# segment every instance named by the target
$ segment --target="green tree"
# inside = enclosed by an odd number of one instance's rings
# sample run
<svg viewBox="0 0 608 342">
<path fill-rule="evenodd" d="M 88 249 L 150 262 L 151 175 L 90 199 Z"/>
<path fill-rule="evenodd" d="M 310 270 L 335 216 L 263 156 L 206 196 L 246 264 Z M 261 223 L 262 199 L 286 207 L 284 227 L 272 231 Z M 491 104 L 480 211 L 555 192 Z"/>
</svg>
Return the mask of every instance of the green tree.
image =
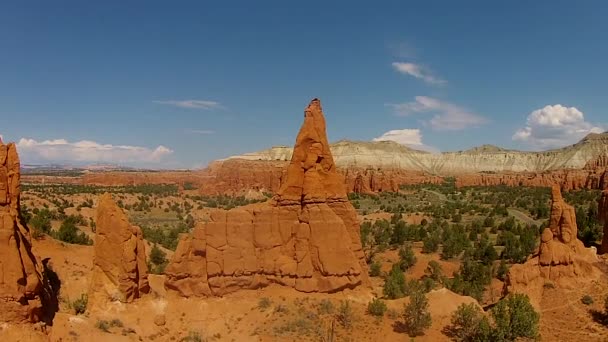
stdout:
<svg viewBox="0 0 608 342">
<path fill-rule="evenodd" d="M 404 308 L 403 316 L 406 329 L 411 337 L 422 335 L 426 329 L 430 327 L 432 322 L 429 310 L 428 300 L 422 291 L 415 291 L 410 297 L 410 301 Z"/>
<path fill-rule="evenodd" d="M 495 327 L 492 332 L 491 340 L 496 341 L 514 341 L 519 338 L 537 338 L 538 334 L 538 325 L 540 316 L 534 309 L 530 303 L 527 295 L 523 294 L 511 294 L 497 303 L 491 310 L 491 314 L 495 323 Z"/>
<path fill-rule="evenodd" d="M 405 296 L 405 277 L 398 263 L 392 265 L 391 270 L 387 276 L 384 285 L 383 290 L 383 294 L 389 299 L 394 299 L 401 298 Z"/>
<path fill-rule="evenodd" d="M 446 328 L 447 332 L 455 341 L 470 342 L 482 342 L 489 341 L 491 330 L 489 321 L 482 312 L 478 305 L 472 303 L 466 304 L 462 303 L 452 315 L 451 320 L 451 325 Z"/>
<path fill-rule="evenodd" d="M 415 255 L 412 246 L 409 244 L 407 244 L 399 249 L 399 256 L 400 258 L 399 263 L 401 270 L 406 271 L 412 266 L 416 263 L 417 259 Z"/>
</svg>

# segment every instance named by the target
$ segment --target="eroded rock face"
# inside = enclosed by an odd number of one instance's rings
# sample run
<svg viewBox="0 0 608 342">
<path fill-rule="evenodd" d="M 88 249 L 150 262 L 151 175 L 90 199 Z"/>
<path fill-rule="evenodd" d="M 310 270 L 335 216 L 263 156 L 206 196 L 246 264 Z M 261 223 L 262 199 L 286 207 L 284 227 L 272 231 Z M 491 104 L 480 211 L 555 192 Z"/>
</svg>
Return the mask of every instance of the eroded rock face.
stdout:
<svg viewBox="0 0 608 342">
<path fill-rule="evenodd" d="M 149 291 L 145 247 L 142 233 L 139 227 L 131 225 L 123 211 L 114 202 L 111 195 L 107 193 L 99 198 L 96 221 L 96 233 L 94 251 L 94 264 L 88 299 L 95 305 L 110 300 L 118 300 L 122 302 L 130 302 Z"/>
<path fill-rule="evenodd" d="M 20 183 L 20 163 L 15 144 L 4 145 L 0 139 L 0 292 L 0 322 L 13 323 L 33 322 L 43 319 L 43 305 L 42 301 L 43 293 L 42 269 L 31 251 L 31 237 L 28 227 L 22 222 L 19 209 Z"/>
<path fill-rule="evenodd" d="M 211 213 L 209 222 L 198 224 L 191 235 L 183 236 L 173 257 L 165 272 L 167 276 L 166 287 L 186 296 L 219 296 L 241 289 L 256 289 L 273 283 L 291 287 L 304 292 L 334 292 L 369 283 L 359 235 L 359 225 L 355 211 L 347 198 L 343 178 L 337 171 L 327 141 L 325 121 L 319 100 L 315 98 L 305 110 L 304 123 L 297 137 L 292 159 L 285 172 L 284 180 L 275 197 L 267 203 L 252 205 L 227 211 L 217 210 Z"/>
<path fill-rule="evenodd" d="M 553 185 L 552 190 L 552 205 L 549 226 L 542 232 L 540 246 L 537 253 L 524 264 L 513 265 L 509 271 L 506 283 L 508 292 L 525 292 L 538 304 L 544 283 L 548 281 L 569 286 L 582 278 L 591 279 L 596 275 L 598 270 L 592 265 L 596 260 L 595 254 L 591 249 L 587 249 L 577 237 L 577 229 L 575 211 L 573 207 L 564 202 L 559 186 Z"/>
<path fill-rule="evenodd" d="M 603 229 L 604 233 L 601 248 L 601 253 L 608 253 L 608 189 L 603 191 L 599 200 L 598 211 L 600 222 L 604 223 L 604 227 Z"/>
</svg>

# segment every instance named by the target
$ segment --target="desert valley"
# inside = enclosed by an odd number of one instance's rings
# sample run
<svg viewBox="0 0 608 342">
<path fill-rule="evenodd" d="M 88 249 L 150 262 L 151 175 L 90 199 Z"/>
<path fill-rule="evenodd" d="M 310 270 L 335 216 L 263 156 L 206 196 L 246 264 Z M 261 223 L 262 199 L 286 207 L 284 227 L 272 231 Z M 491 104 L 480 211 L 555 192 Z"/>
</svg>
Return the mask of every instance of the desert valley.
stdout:
<svg viewBox="0 0 608 342">
<path fill-rule="evenodd" d="M 304 119 L 293 148 L 279 147 L 216 161 L 202 171 L 85 171 L 81 170 L 21 171 L 16 144 L 0 144 L 1 280 L 0 336 L 9 341 L 383 341 L 415 339 L 422 341 L 511 341 L 524 339 L 550 341 L 608 341 L 608 250 L 608 150 L 608 133 L 589 135 L 575 145 L 544 152 L 519 152 L 486 145 L 466 151 L 435 154 L 417 151 L 389 142 L 327 142 L 326 123 L 320 100 L 314 98 L 305 109 Z"/>
</svg>

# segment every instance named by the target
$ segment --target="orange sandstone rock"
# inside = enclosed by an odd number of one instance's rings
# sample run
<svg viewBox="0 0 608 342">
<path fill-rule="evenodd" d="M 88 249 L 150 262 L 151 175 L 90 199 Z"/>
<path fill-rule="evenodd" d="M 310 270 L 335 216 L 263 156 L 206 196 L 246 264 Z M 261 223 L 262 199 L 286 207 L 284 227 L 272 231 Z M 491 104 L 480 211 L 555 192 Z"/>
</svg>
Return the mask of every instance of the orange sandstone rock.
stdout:
<svg viewBox="0 0 608 342">
<path fill-rule="evenodd" d="M 123 211 L 114 202 L 111 195 L 107 193 L 99 198 L 96 221 L 96 233 L 94 251 L 94 267 L 89 292 L 90 301 L 96 304 L 109 300 L 118 300 L 122 302 L 131 302 L 149 290 L 145 249 L 142 232 L 139 227 L 131 225 Z"/>
<path fill-rule="evenodd" d="M 31 236 L 28 228 L 22 221 L 19 210 L 20 184 L 20 163 L 15 144 L 4 145 L 0 139 L 0 277 L 0 322 L 13 323 L 33 322 L 43 319 L 43 289 L 42 268 L 32 253 L 31 246 Z"/>
<path fill-rule="evenodd" d="M 285 172 L 284 179 L 275 197 L 267 203 L 252 205 L 227 211 L 217 210 L 211 213 L 209 222 L 199 223 L 191 235 L 182 236 L 176 252 L 166 270 L 166 288 L 176 291 L 184 296 L 219 296 L 242 289 L 253 289 L 263 287 L 273 283 L 291 287 L 304 292 L 334 292 L 369 283 L 359 235 L 359 225 L 355 210 L 347 199 L 343 176 L 337 172 L 327 141 L 325 121 L 319 100 L 314 99 L 306 109 L 304 123 L 297 137 L 292 159 Z"/>
<path fill-rule="evenodd" d="M 506 283 L 506 291 L 511 292 L 523 292 L 528 294 L 535 305 L 539 304 L 543 286 L 546 281 L 551 281 L 564 286 L 573 286 L 576 282 L 594 278 L 599 272 L 593 265 L 597 258 L 592 250 L 585 248 L 582 242 L 577 237 L 577 230 L 575 212 L 573 207 L 564 202 L 559 186 L 555 185 L 552 188 L 552 205 L 549 226 L 542 232 L 540 246 L 537 253 L 524 264 L 513 265 L 509 271 Z"/>
</svg>

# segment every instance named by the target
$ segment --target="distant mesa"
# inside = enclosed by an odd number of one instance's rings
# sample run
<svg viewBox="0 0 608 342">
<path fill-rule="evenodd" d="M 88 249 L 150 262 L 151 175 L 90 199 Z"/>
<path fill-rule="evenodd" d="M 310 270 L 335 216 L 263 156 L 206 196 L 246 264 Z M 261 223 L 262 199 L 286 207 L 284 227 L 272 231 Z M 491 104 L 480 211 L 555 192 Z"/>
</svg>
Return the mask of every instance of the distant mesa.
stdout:
<svg viewBox="0 0 608 342">
<path fill-rule="evenodd" d="M 305 110 L 304 122 L 297 137 L 291 161 L 287 168 L 284 182 L 273 199 L 266 203 L 247 206 L 227 211 L 217 210 L 211 213 L 209 222 L 200 222 L 190 235 L 183 236 L 171 261 L 165 271 L 167 276 L 165 287 L 187 297 L 194 296 L 219 296 L 242 289 L 256 289 L 272 284 L 287 286 L 303 292 L 334 292 L 369 284 L 366 266 L 360 240 L 357 214 L 347 198 L 343 177 L 337 171 L 327 140 L 325 120 L 319 99 L 313 99 Z"/>
</svg>

